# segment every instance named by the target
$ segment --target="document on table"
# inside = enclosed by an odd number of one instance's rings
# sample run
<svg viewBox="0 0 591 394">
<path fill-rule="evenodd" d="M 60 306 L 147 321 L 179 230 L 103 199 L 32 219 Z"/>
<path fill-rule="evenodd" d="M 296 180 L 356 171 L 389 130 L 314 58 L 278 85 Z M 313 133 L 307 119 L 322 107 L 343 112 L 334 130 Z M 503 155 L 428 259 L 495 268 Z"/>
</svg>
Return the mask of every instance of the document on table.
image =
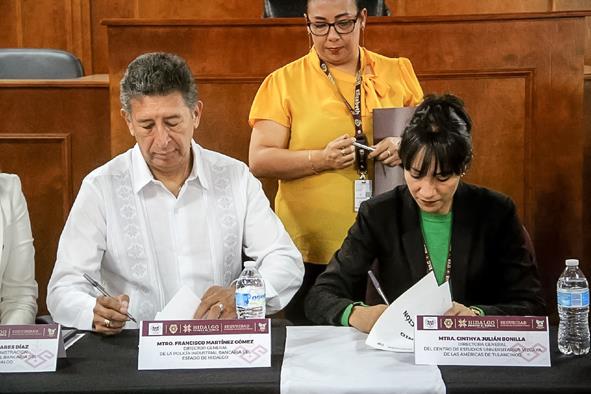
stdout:
<svg viewBox="0 0 591 394">
<path fill-rule="evenodd" d="M 394 301 L 383 313 L 373 327 L 367 338 L 366 344 L 377 349 L 399 352 L 414 352 L 414 330 L 417 315 L 441 315 L 453 306 L 448 281 L 439 286 L 432 270 L 424 277 Z"/>
<path fill-rule="evenodd" d="M 164 308 L 162 311 L 157 313 L 154 320 L 192 320 L 196 310 L 201 302 L 201 299 L 197 296 L 194 293 L 187 285 L 181 287 L 175 295 Z"/>
</svg>

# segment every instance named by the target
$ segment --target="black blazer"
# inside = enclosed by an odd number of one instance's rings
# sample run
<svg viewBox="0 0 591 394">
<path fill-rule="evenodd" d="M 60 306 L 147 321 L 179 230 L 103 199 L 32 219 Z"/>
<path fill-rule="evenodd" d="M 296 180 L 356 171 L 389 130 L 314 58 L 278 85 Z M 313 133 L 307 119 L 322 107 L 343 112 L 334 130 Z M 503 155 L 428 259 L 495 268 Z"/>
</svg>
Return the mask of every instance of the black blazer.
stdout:
<svg viewBox="0 0 591 394">
<path fill-rule="evenodd" d="M 545 304 L 541 291 L 541 283 L 535 262 L 528 248 L 515 206 L 509 197 L 487 189 L 461 182 L 454 196 L 452 207 L 451 267 L 450 284 L 453 300 L 468 306 L 479 306 L 488 315 L 545 315 Z M 349 304 L 364 299 L 367 280 L 367 272 L 375 258 L 379 260 L 378 276 L 387 299 L 391 302 L 427 274 L 428 270 L 425 260 L 419 210 L 407 187 L 403 185 L 367 201 L 361 205 L 356 221 L 350 229 L 341 249 L 336 252 L 324 273 L 320 275 L 306 298 L 306 316 L 315 323 L 339 325 L 342 313 Z"/>
</svg>

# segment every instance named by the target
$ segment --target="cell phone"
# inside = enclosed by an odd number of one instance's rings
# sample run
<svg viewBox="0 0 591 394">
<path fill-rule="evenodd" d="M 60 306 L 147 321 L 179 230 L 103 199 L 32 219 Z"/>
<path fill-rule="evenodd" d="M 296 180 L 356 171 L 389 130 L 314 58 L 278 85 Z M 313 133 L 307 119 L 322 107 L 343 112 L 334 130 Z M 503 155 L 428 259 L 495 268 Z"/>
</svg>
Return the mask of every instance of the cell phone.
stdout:
<svg viewBox="0 0 591 394">
<path fill-rule="evenodd" d="M 351 143 L 355 146 L 360 148 L 371 152 L 375 151 L 375 148 L 356 142 Z"/>
</svg>

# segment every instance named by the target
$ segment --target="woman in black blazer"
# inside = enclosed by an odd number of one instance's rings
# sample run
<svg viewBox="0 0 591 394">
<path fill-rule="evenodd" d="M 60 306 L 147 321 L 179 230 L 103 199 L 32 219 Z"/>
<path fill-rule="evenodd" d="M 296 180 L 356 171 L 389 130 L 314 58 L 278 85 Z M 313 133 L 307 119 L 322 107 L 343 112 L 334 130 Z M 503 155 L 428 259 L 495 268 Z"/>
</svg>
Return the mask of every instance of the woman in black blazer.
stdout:
<svg viewBox="0 0 591 394">
<path fill-rule="evenodd" d="M 471 122 L 461 100 L 451 95 L 426 97 L 415 113 L 402 138 L 400 154 L 407 184 L 364 202 L 340 250 L 336 252 L 326 270 L 318 279 L 306 299 L 306 316 L 318 324 L 351 325 L 367 333 L 386 308 L 384 304 L 367 306 L 361 302 L 365 295 L 368 271 L 374 260 L 378 260 L 378 276 L 387 299 L 393 301 L 433 269 L 439 284 L 449 279 L 454 305 L 446 314 L 455 315 L 541 315 L 546 311 L 535 261 L 528 249 L 523 228 L 510 198 L 491 190 L 462 182 L 462 178 L 472 159 Z"/>
</svg>

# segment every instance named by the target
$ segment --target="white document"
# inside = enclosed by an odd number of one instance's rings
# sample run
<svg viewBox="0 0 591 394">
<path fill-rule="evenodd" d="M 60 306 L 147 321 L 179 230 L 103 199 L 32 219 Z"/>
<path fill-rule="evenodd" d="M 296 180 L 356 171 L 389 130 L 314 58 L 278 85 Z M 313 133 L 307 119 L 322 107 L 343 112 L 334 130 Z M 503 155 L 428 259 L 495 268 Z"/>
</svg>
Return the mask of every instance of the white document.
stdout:
<svg viewBox="0 0 591 394">
<path fill-rule="evenodd" d="M 407 354 L 384 352 L 367 347 L 364 343 L 367 335 L 351 327 L 313 326 L 288 326 L 284 358 L 281 373 L 281 394 L 301 394 L 328 393 L 332 394 L 351 393 L 396 393 L 403 392 L 407 394 L 429 393 L 430 394 L 445 393 L 445 386 L 438 368 L 434 366 L 415 365 L 413 354 Z"/>
<path fill-rule="evenodd" d="M 201 302 L 201 299 L 197 296 L 194 293 L 188 286 L 185 285 L 179 289 L 175 295 L 164 308 L 162 311 L 157 313 L 154 320 L 189 320 L 193 319 L 196 310 Z"/>
<path fill-rule="evenodd" d="M 448 282 L 438 286 L 433 270 L 424 277 L 399 297 L 385 310 L 369 333 L 366 344 L 377 349 L 400 352 L 414 352 L 414 333 L 417 315 L 441 315 L 453 306 Z"/>
</svg>

